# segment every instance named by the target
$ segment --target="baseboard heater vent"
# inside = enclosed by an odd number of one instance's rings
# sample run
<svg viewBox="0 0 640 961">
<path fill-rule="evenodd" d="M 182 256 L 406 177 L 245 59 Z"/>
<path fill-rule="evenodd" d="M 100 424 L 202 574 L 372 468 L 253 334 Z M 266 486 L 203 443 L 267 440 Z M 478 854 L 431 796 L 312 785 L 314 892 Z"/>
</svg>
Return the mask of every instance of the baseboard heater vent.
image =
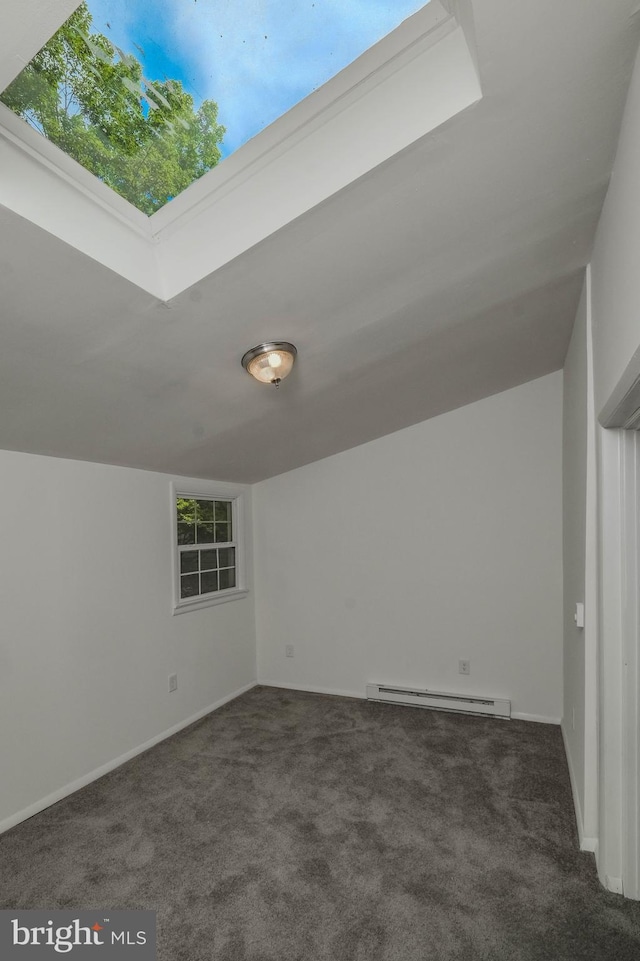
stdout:
<svg viewBox="0 0 640 961">
<path fill-rule="evenodd" d="M 456 712 L 486 715 L 503 718 L 511 718 L 511 701 L 506 699 L 478 697 L 474 696 L 376 684 L 367 684 L 367 699 Z"/>
</svg>

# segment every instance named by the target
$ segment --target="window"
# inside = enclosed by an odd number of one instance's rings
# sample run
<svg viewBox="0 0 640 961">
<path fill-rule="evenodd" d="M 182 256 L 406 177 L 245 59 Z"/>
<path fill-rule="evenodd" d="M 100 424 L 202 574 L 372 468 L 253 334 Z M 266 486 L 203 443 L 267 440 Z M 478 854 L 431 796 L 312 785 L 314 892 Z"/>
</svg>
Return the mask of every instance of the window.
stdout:
<svg viewBox="0 0 640 961">
<path fill-rule="evenodd" d="M 243 583 L 241 560 L 242 543 L 240 535 L 241 517 L 239 495 L 205 494 L 174 490 L 174 539 L 176 552 L 174 613 L 221 602 L 246 593 Z"/>
<path fill-rule="evenodd" d="M 298 0 L 236 0 L 232 3 L 169 3 L 164 0 L 84 0 L 0 95 L 0 101 L 35 130 L 149 217 L 207 172 L 341 70 L 422 6 L 424 0 L 361 3 L 303 3 Z"/>
</svg>

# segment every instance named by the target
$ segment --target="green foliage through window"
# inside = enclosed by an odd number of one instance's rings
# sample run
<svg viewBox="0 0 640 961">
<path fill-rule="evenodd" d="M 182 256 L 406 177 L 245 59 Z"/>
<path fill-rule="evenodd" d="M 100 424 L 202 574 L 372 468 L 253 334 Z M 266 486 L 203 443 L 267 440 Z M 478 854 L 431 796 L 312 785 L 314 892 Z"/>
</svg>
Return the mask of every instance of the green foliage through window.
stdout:
<svg viewBox="0 0 640 961">
<path fill-rule="evenodd" d="M 142 65 L 136 57 L 115 46 L 103 34 L 91 33 L 92 17 L 84 2 L 4 91 L 0 98 L 10 109 L 137 208 L 150 216 L 218 163 L 225 129 L 217 123 L 218 107 L 214 101 L 205 99 L 196 111 L 193 99 L 178 80 L 151 81 L 144 77 Z"/>
</svg>

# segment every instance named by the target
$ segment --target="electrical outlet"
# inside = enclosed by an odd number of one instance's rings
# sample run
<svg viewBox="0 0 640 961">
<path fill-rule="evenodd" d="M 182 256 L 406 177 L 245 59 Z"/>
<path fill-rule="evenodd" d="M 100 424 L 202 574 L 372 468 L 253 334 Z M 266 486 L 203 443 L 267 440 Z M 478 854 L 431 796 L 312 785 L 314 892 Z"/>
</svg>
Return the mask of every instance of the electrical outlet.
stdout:
<svg viewBox="0 0 640 961">
<path fill-rule="evenodd" d="M 171 674 L 168 678 L 168 690 L 170 693 L 176 691 L 178 687 L 178 678 L 177 674 Z"/>
<path fill-rule="evenodd" d="M 459 665 L 458 670 L 459 674 L 470 675 L 470 661 L 466 659 L 459 659 Z"/>
<path fill-rule="evenodd" d="M 294 647 L 292 644 L 288 644 L 286 645 L 285 646 L 285 656 L 288 657 L 294 657 Z"/>
</svg>

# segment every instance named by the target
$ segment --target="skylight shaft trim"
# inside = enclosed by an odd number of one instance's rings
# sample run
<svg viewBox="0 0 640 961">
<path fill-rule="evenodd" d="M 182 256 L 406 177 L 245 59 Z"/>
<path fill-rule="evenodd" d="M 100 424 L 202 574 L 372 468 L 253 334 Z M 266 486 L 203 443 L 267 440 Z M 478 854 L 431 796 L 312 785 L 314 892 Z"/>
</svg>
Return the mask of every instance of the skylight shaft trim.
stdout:
<svg viewBox="0 0 640 961">
<path fill-rule="evenodd" d="M 152 235 L 156 236 L 174 226 L 182 227 L 221 197 L 234 190 L 252 176 L 255 168 L 276 161 L 281 154 L 330 121 L 372 90 L 459 27 L 455 17 L 446 11 L 439 0 L 432 0 L 426 7 L 411 16 L 339 72 L 244 144 L 220 164 L 195 181 L 173 200 L 152 214 L 150 218 Z M 415 37 L 415 25 L 422 20 L 420 34 Z"/>
<path fill-rule="evenodd" d="M 45 168 L 57 176 L 122 223 L 150 241 L 154 239 L 149 223 L 150 218 L 131 204 L 70 156 L 41 134 L 4 104 L 0 101 L 0 135 L 33 158 Z"/>
</svg>

